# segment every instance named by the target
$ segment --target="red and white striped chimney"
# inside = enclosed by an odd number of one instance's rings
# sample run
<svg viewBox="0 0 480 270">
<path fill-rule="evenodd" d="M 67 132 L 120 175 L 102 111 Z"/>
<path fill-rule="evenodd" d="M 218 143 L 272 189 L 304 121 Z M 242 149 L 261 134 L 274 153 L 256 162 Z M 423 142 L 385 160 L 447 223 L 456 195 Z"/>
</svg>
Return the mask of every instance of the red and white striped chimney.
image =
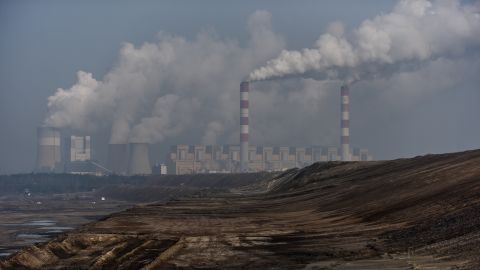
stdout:
<svg viewBox="0 0 480 270">
<path fill-rule="evenodd" d="M 240 87 L 240 171 L 244 172 L 248 171 L 248 159 L 249 137 L 249 98 L 250 82 L 241 82 Z"/>
<path fill-rule="evenodd" d="M 350 136 L 349 127 L 349 102 L 350 104 L 349 95 L 349 89 L 348 85 L 343 85 L 341 88 L 341 140 L 340 138 L 341 144 L 341 157 L 343 161 L 351 161 L 350 150 L 350 143 L 349 134 Z"/>
</svg>

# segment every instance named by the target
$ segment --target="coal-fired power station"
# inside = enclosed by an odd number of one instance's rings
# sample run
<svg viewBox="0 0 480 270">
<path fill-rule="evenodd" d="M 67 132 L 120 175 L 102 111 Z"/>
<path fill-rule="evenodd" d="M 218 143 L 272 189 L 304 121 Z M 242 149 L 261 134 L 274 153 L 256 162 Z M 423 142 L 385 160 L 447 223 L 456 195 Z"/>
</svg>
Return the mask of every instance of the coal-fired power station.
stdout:
<svg viewBox="0 0 480 270">
<path fill-rule="evenodd" d="M 37 129 L 37 155 L 36 172 L 86 174 L 144 175 L 161 174 L 220 173 L 256 172 L 263 171 L 282 171 L 290 168 L 307 166 L 315 162 L 342 161 L 366 161 L 374 159 L 367 149 L 351 147 L 350 142 L 350 90 L 348 84 L 343 84 L 340 89 L 341 102 L 340 107 L 340 144 L 336 146 L 314 145 L 303 146 L 275 145 L 251 145 L 249 141 L 249 95 L 252 86 L 251 82 L 245 81 L 240 83 L 240 118 L 239 144 L 207 145 L 192 145 L 180 144 L 172 146 L 166 156 L 165 163 L 154 162 L 153 170 L 149 151 L 151 145 L 146 143 L 108 143 L 107 159 L 105 163 L 95 160 L 91 137 L 85 134 L 77 135 L 67 133 L 71 131 L 42 126 Z"/>
<path fill-rule="evenodd" d="M 242 82 L 240 85 L 240 171 L 244 172 L 248 171 L 248 163 L 249 135 L 249 100 L 250 82 Z"/>
<path fill-rule="evenodd" d="M 351 161 L 350 152 L 350 131 L 349 127 L 350 123 L 349 106 L 350 102 L 349 98 L 350 98 L 349 92 L 350 92 L 348 85 L 343 85 L 341 88 L 341 135 L 340 139 L 341 149 L 341 157 L 343 161 Z"/>
<path fill-rule="evenodd" d="M 73 135 L 67 130 L 41 126 L 37 128 L 37 158 L 35 172 L 42 173 L 62 173 L 103 175 L 107 174 L 124 175 L 147 175 L 152 174 L 152 164 L 150 163 L 149 150 L 150 145 L 146 143 L 113 144 L 113 143 L 108 144 L 108 159 L 105 164 L 95 159 L 92 148 L 91 136 L 85 135 Z M 166 164 L 156 163 L 157 167 L 161 170 L 156 174 L 166 174 Z"/>
<path fill-rule="evenodd" d="M 46 127 L 37 127 L 37 151 L 36 172 L 59 172 L 61 169 L 61 164 L 62 160 L 61 156 L 61 138 L 59 130 L 54 128 Z"/>
</svg>

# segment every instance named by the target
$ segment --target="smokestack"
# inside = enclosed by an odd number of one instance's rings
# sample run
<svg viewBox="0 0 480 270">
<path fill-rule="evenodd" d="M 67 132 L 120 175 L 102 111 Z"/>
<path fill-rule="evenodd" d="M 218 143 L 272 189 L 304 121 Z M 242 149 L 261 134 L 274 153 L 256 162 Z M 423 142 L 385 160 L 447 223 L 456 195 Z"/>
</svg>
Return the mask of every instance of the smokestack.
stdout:
<svg viewBox="0 0 480 270">
<path fill-rule="evenodd" d="M 37 156 L 36 171 L 41 172 L 53 172 L 58 170 L 61 166 L 61 138 L 59 130 L 54 128 L 46 127 L 37 127 Z"/>
<path fill-rule="evenodd" d="M 350 155 L 349 124 L 349 89 L 348 85 L 343 85 L 341 88 L 341 140 L 340 138 L 341 144 L 341 157 L 343 161 L 351 161 Z"/>
<path fill-rule="evenodd" d="M 240 169 L 242 173 L 248 171 L 248 159 L 249 137 L 249 98 L 250 82 L 242 82 L 240 85 Z"/>
<path fill-rule="evenodd" d="M 115 174 L 122 175 L 126 175 L 127 171 L 128 163 L 128 159 L 127 144 L 109 144 L 108 147 L 108 169 L 115 173 Z"/>
<path fill-rule="evenodd" d="M 130 143 L 129 152 L 129 162 L 128 175 L 147 175 L 152 173 L 149 159 L 148 146 L 150 146 L 146 143 Z"/>
</svg>

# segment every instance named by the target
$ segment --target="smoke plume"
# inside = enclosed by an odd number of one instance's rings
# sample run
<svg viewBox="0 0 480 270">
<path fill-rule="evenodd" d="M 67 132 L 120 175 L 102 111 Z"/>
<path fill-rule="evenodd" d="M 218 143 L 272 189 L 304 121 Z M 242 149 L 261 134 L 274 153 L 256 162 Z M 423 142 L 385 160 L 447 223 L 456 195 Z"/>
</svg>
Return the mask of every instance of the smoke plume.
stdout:
<svg viewBox="0 0 480 270">
<path fill-rule="evenodd" d="M 405 134 L 406 130 L 413 130 L 410 122 L 390 124 L 392 117 L 377 111 L 389 111 L 400 118 L 409 115 L 409 121 L 416 121 L 410 113 L 414 100 L 432 99 L 432 93 L 448 92 L 467 80 L 475 80 L 480 56 L 468 53 L 480 44 L 480 26 L 479 5 L 466 5 L 459 1 L 444 1 L 406 0 L 398 3 L 392 12 L 363 22 L 352 31 L 347 31 L 341 22 L 332 23 L 325 34 L 318 39 L 314 48 L 287 52 L 283 38 L 272 30 L 270 13 L 258 10 L 247 21 L 249 40 L 241 43 L 231 38 L 224 38 L 211 31 L 204 31 L 191 39 L 160 32 L 155 42 L 147 42 L 139 46 L 128 43 L 123 45 L 113 69 L 99 79 L 89 72 L 79 71 L 77 82 L 69 88 L 59 89 L 48 100 L 48 113 L 44 124 L 55 127 L 66 127 L 83 132 L 108 132 L 112 143 L 140 142 L 173 144 L 180 143 L 238 143 L 238 120 L 239 82 L 250 72 L 249 80 L 264 80 L 288 76 L 289 80 L 254 83 L 251 95 L 251 144 L 288 145 L 335 145 L 338 141 L 338 99 L 339 79 L 351 81 L 371 77 L 358 85 L 357 107 L 352 107 L 358 127 L 353 126 L 359 135 L 354 137 L 354 144 L 375 147 L 373 151 L 384 157 L 392 157 L 391 143 L 370 134 L 381 134 L 380 128 L 390 130 L 390 138 L 400 139 L 391 134 Z M 418 139 L 418 144 L 404 144 L 403 148 L 411 147 L 407 154 L 420 152 L 424 144 L 431 141 Z M 448 145 L 447 130 L 432 132 L 436 138 L 443 136 L 438 145 Z M 375 108 L 377 104 L 389 104 L 385 107 Z M 419 136 L 415 129 L 410 138 Z"/>
<path fill-rule="evenodd" d="M 464 5 L 458 0 L 439 0 L 435 1 L 421 0 L 403 0 L 398 3 L 391 13 L 363 21 L 358 28 L 354 29 L 351 33 L 346 33 L 344 27 L 341 23 L 335 23 L 330 26 L 327 32 L 319 37 L 315 44 L 314 48 L 307 48 L 300 51 L 290 50 L 283 50 L 278 57 L 268 61 L 266 65 L 257 69 L 250 73 L 249 79 L 253 81 L 270 79 L 280 77 L 300 75 L 306 77 L 325 79 L 337 79 L 349 81 L 357 80 L 366 77 L 380 77 L 402 69 L 416 68 L 426 61 L 440 57 L 454 57 L 463 54 L 472 47 L 480 45 L 480 18 L 478 5 Z"/>
<path fill-rule="evenodd" d="M 54 95 L 48 98 L 48 114 L 45 121 L 46 125 L 56 127 L 67 127 L 75 130 L 92 132 L 101 129 L 111 129 L 110 143 L 140 142 L 156 143 L 179 134 L 201 130 L 205 133 L 199 135 L 205 142 L 214 143 L 227 130 L 234 132 L 238 115 L 232 108 L 237 108 L 239 82 L 250 70 L 278 54 L 284 47 L 283 38 L 273 32 L 270 23 L 271 15 L 264 11 L 257 11 L 248 18 L 247 27 L 249 39 L 243 47 L 236 40 L 219 38 L 213 31 L 203 31 L 192 40 L 164 33 L 158 34 L 158 42 L 147 42 L 138 47 L 128 43 L 124 44 L 120 52 L 118 61 L 114 68 L 100 80 L 95 79 L 91 73 L 79 71 L 77 83 L 68 89 L 58 89 Z"/>
</svg>

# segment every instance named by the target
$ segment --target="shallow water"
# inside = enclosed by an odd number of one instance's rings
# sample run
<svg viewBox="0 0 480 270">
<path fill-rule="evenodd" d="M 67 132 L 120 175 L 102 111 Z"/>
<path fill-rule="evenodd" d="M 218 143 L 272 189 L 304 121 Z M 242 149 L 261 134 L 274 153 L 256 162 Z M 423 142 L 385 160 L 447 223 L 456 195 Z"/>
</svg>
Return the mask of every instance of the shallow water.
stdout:
<svg viewBox="0 0 480 270">
<path fill-rule="evenodd" d="M 26 221 L 22 223 L 0 223 L 0 230 L 2 226 L 3 227 L 8 228 L 15 227 L 19 228 L 18 232 L 15 236 L 16 241 L 14 245 L 5 247 L 0 249 L 0 257 L 6 257 L 18 251 L 18 247 L 21 247 L 33 244 L 46 242 L 56 235 L 63 233 L 66 231 L 74 229 L 73 227 L 68 226 L 64 226 L 58 225 L 55 220 L 47 219 L 43 219 L 41 220 L 34 220 Z"/>
<path fill-rule="evenodd" d="M 63 231 L 72 230 L 73 228 L 74 227 L 62 226 L 47 226 L 49 227 L 44 227 L 40 229 L 47 230 L 56 230 Z"/>
<path fill-rule="evenodd" d="M 30 226 L 52 226 L 56 224 L 56 222 L 52 220 L 36 220 L 28 222 L 27 222 L 21 225 Z"/>
<path fill-rule="evenodd" d="M 17 238 L 26 239 L 39 239 L 47 237 L 45 235 L 37 234 L 30 234 L 22 233 L 17 235 Z"/>
</svg>

